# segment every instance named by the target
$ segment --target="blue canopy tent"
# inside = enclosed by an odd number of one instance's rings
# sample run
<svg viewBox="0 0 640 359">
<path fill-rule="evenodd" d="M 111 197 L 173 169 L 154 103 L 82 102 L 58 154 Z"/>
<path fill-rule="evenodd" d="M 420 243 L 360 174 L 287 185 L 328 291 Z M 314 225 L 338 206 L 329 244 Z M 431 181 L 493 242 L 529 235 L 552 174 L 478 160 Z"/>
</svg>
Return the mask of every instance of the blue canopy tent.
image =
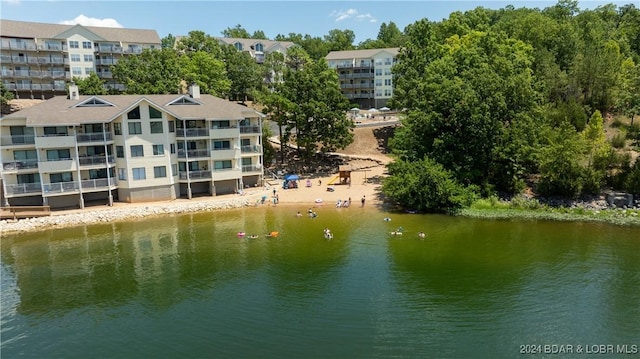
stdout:
<svg viewBox="0 0 640 359">
<path fill-rule="evenodd" d="M 287 174 L 284 176 L 283 189 L 296 188 L 298 188 L 298 184 L 297 181 L 299 180 L 299 176 L 296 174 Z"/>
</svg>

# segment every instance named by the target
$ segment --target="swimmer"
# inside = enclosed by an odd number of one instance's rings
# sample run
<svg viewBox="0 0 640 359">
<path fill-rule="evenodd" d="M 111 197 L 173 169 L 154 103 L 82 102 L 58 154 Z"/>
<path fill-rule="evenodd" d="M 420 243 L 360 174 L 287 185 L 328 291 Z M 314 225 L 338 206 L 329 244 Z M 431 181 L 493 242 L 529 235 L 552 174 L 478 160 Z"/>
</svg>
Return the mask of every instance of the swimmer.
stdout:
<svg viewBox="0 0 640 359">
<path fill-rule="evenodd" d="M 420 239 L 424 239 L 426 237 L 425 233 L 421 231 L 421 232 L 418 233 L 418 235 Z"/>
</svg>

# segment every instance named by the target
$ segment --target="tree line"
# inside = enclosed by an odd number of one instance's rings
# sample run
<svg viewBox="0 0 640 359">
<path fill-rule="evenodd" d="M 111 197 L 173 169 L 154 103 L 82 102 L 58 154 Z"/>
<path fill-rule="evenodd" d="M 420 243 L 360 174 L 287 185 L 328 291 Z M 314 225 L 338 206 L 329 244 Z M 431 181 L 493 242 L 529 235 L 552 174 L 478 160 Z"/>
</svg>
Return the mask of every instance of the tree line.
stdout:
<svg viewBox="0 0 640 359">
<path fill-rule="evenodd" d="M 539 195 L 572 197 L 598 193 L 604 186 L 640 194 L 640 161 L 634 161 L 640 141 L 640 127 L 635 119 L 640 111 L 640 10 L 631 3 L 620 7 L 610 4 L 591 10 L 580 10 L 577 1 L 561 0 L 554 5 L 543 9 L 506 7 L 496 10 L 481 7 L 465 12 L 455 12 L 441 21 L 418 20 L 401 31 L 393 22 L 381 24 L 377 38 L 354 44 L 355 34 L 350 30 L 332 30 L 322 38 L 295 33 L 277 35 L 274 40 L 295 42 L 285 57 L 278 53 L 267 54 L 263 64 L 258 64 L 246 53 L 219 42 L 205 32 L 195 30 L 177 40 L 172 34 L 162 39 L 162 50 L 144 50 L 140 55 L 125 57 L 112 67 L 114 79 L 126 85 L 126 93 L 176 93 L 182 91 L 186 84 L 197 83 L 203 92 L 236 101 L 251 99 L 263 105 L 265 115 L 278 124 L 281 140 L 296 142 L 303 156 L 309 156 L 316 150 L 330 150 L 346 147 L 352 140 L 353 124 L 344 114 L 351 106 L 340 93 L 337 73 L 328 67 L 324 58 L 330 51 L 375 48 L 399 47 L 398 63 L 392 69 L 394 89 L 390 107 L 403 110 L 402 121 L 390 143 L 395 160 L 389 167 L 389 176 L 383 184 L 384 195 L 402 205 L 421 211 L 453 211 L 480 196 L 490 196 L 496 193 L 516 194 L 531 186 Z M 86 79 L 76 79 L 82 94 L 100 94 L 106 92 L 100 79 L 94 74 Z M 248 32 L 238 24 L 221 32 L 226 37 L 266 39 L 263 31 Z M 620 134 L 607 139 L 604 122 L 615 125 Z"/>
</svg>

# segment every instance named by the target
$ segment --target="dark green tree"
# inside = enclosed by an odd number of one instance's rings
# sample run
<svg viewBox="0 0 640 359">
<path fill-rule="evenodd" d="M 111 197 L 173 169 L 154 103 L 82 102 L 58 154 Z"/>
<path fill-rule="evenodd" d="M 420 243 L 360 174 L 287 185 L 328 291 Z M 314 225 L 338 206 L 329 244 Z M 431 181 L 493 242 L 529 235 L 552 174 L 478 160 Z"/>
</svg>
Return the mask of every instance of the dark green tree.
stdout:
<svg viewBox="0 0 640 359">
<path fill-rule="evenodd" d="M 195 83 L 199 85 L 201 93 L 209 94 L 220 97 L 224 97 L 224 95 L 229 93 L 231 86 L 231 82 L 227 76 L 225 68 L 226 63 L 216 58 L 210 53 L 203 51 L 196 51 L 181 55 L 179 59 L 180 70 L 182 78 L 187 84 Z"/>
<path fill-rule="evenodd" d="M 382 191 L 386 197 L 406 208 L 423 212 L 454 213 L 463 207 L 469 205 L 474 197 L 473 189 L 464 187 L 456 181 L 453 175 L 434 160 L 426 157 L 418 161 L 409 162 L 402 160 L 394 161 L 387 166 L 389 175 L 383 182 Z"/>
<path fill-rule="evenodd" d="M 223 46 L 224 60 L 224 65 L 226 69 L 226 74 L 231 83 L 228 92 L 229 99 L 245 102 L 248 97 L 254 98 L 256 92 L 261 90 L 264 85 L 262 69 L 260 67 L 248 52 L 239 51 L 232 45 Z"/>
<path fill-rule="evenodd" d="M 351 30 L 344 30 L 334 29 L 330 30 L 328 34 L 324 36 L 324 40 L 327 44 L 328 50 L 331 51 L 339 51 L 350 50 L 355 49 L 353 45 L 355 38 L 355 33 Z"/>
<path fill-rule="evenodd" d="M 78 90 L 80 94 L 85 95 L 106 95 L 107 91 L 104 85 L 104 81 L 98 77 L 96 73 L 92 72 L 88 77 L 84 78 L 77 77 L 73 77 L 72 81 L 78 86 Z"/>
<path fill-rule="evenodd" d="M 4 83 L 0 82 L 0 100 L 2 105 L 6 105 L 8 102 L 14 98 L 14 95 L 5 87 Z"/>
<path fill-rule="evenodd" d="M 112 66 L 112 71 L 115 78 L 121 83 L 125 85 L 125 93 L 130 94 L 162 94 L 179 93 L 181 90 L 182 73 L 180 63 L 177 52 L 174 49 L 168 48 L 158 50 L 144 49 L 141 54 L 134 56 L 129 56 L 121 58 L 116 65 Z"/>
<path fill-rule="evenodd" d="M 229 27 L 221 32 L 224 37 L 229 38 L 243 38 L 247 39 L 251 38 L 251 36 L 247 30 L 239 24 L 232 28 Z"/>
<path fill-rule="evenodd" d="M 188 36 L 182 37 L 178 42 L 175 49 L 181 54 L 189 54 L 193 52 L 202 51 L 210 54 L 217 59 L 222 59 L 222 51 L 221 46 L 217 40 L 209 35 L 201 31 L 194 30 L 189 32 Z"/>
<path fill-rule="evenodd" d="M 164 48 L 174 48 L 174 47 L 176 44 L 176 38 L 172 34 L 168 34 L 167 36 L 161 39 L 161 47 Z"/>
</svg>

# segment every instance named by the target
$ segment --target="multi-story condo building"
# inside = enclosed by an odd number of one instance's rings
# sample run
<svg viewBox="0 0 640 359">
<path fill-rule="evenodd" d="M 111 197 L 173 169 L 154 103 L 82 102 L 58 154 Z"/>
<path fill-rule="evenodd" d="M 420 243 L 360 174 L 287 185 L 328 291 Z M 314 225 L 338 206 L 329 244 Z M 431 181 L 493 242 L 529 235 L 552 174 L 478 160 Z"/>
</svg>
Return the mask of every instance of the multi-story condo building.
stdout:
<svg viewBox="0 0 640 359">
<path fill-rule="evenodd" d="M 353 50 L 347 51 L 332 51 L 326 57 L 329 67 L 337 70 L 339 78 L 341 91 L 352 103 L 356 103 L 363 109 L 384 107 L 392 96 L 393 92 L 393 79 L 391 68 L 395 64 L 399 48 L 385 48 L 383 49 Z"/>
<path fill-rule="evenodd" d="M 144 48 L 160 48 L 162 44 L 156 30 L 115 28 L 38 23 L 8 20 L 2 19 L 0 23 L 0 69 L 4 86 L 18 98 L 27 98 L 46 99 L 66 93 L 65 85 L 74 77 L 83 78 L 94 72 L 106 82 L 106 87 L 121 90 L 125 87 L 115 81 L 110 68 L 123 56 L 140 53 Z"/>
<path fill-rule="evenodd" d="M 70 96 L 58 96 L 0 119 L 0 176 L 6 205 L 48 205 L 53 208 L 74 207 L 84 208 L 86 202 L 113 204 L 114 200 L 136 202 L 190 198 L 197 194 L 210 195 L 233 193 L 249 186 L 260 186 L 263 180 L 262 114 L 244 106 L 209 95 L 201 95 L 198 86 L 191 86 L 188 95 L 126 95 L 80 96 L 76 85 L 70 85 Z"/>
<path fill-rule="evenodd" d="M 255 59 L 257 63 L 264 63 L 266 54 L 276 52 L 286 55 L 287 51 L 290 47 L 295 46 L 294 42 L 283 41 L 276 41 L 260 39 L 231 38 L 217 37 L 218 43 L 225 45 L 232 45 L 239 51 L 247 52 Z"/>
</svg>

